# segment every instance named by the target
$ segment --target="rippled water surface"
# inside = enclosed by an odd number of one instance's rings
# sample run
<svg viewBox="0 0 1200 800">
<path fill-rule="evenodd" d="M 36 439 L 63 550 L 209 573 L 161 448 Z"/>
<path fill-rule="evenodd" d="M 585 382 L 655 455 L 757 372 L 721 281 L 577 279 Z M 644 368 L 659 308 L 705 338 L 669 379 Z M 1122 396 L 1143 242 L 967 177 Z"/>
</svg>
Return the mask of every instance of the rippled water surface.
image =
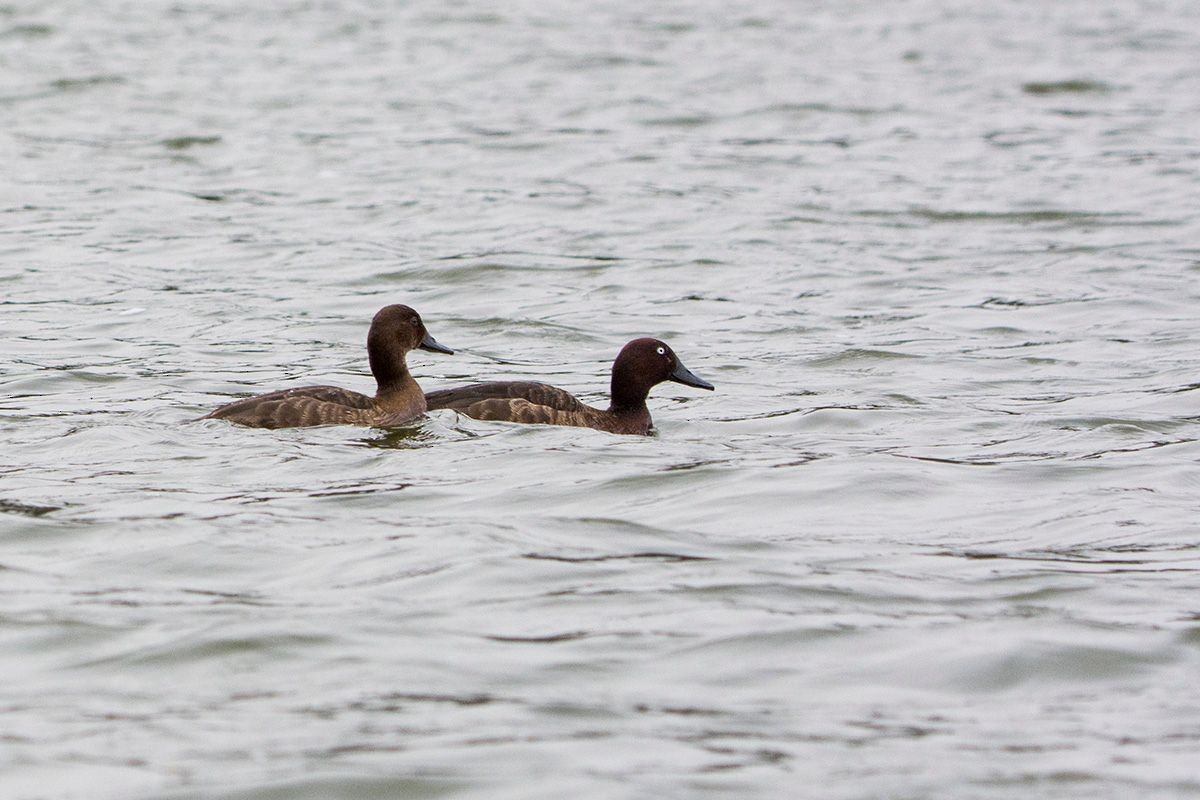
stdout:
<svg viewBox="0 0 1200 800">
<path fill-rule="evenodd" d="M 1193 2 L 630 2 L 14 2 L 0 7 L 0 789 L 4 798 L 319 798 L 470 797 L 1171 798 L 1200 796 L 1200 218 L 1200 13 Z M 662 337 L 716 393 L 665 383 L 651 394 L 656 437 L 479 422 L 440 412 L 402 429 L 249 430 L 193 418 L 239 395 L 320 382 L 371 391 L 363 343 L 372 313 L 395 301 L 413 305 L 454 356 L 415 352 L 409 362 L 426 389 L 503 377 L 538 377 L 604 405 L 612 356 L 634 336 Z"/>
</svg>

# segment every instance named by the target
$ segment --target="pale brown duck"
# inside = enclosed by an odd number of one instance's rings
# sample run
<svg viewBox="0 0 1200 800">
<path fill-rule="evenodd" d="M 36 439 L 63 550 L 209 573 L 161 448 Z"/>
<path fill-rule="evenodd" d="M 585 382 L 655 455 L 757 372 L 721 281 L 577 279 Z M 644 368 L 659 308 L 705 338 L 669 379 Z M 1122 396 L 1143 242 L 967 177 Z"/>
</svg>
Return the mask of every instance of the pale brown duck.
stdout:
<svg viewBox="0 0 1200 800">
<path fill-rule="evenodd" d="M 367 346 L 370 368 L 377 384 L 376 395 L 370 396 L 334 386 L 300 387 L 247 398 L 230 403 L 206 415 L 203 419 L 222 419 L 242 425 L 266 428 L 302 427 L 340 424 L 388 426 L 404 423 L 423 414 L 426 409 L 425 395 L 408 370 L 405 357 L 410 350 L 417 349 L 449 354 L 454 352 L 439 343 L 428 333 L 417 311 L 405 305 L 388 305 L 374 316 L 367 337 Z"/>
<path fill-rule="evenodd" d="M 650 389 L 661 382 L 670 381 L 713 391 L 713 385 L 691 373 L 664 342 L 649 337 L 630 341 L 617 356 L 612 369 L 610 406 L 604 410 L 586 405 L 565 390 L 542 383 L 521 381 L 481 383 L 427 392 L 426 401 L 429 410 L 451 409 L 476 419 L 586 427 L 618 434 L 650 434 L 653 423 L 646 402 Z"/>
</svg>

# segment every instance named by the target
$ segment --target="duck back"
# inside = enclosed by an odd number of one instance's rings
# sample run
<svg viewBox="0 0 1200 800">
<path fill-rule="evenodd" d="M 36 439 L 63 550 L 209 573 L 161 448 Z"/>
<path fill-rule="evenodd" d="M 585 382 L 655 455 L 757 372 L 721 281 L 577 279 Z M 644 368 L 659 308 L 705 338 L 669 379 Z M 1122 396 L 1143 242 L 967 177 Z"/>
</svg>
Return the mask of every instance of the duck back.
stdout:
<svg viewBox="0 0 1200 800">
<path fill-rule="evenodd" d="M 565 412 L 579 411 L 588 407 L 570 393 L 564 390 L 544 383 L 525 381 L 477 383 L 455 388 L 438 390 L 426 393 L 426 401 L 429 409 L 451 409 L 463 411 L 480 402 L 522 399 L 533 405 Z"/>
<path fill-rule="evenodd" d="M 320 391 L 307 395 L 312 390 L 336 389 L 336 387 L 304 387 L 236 401 L 214 411 L 204 418 L 225 420 L 241 425 L 271 429 L 338 424 L 371 424 L 372 399 L 364 395 L 349 397 L 355 394 L 346 390 L 337 390 L 341 395 Z"/>
<path fill-rule="evenodd" d="M 529 424 L 542 424 L 590 428 L 614 433 L 647 434 L 651 427 L 650 415 L 644 406 L 621 414 L 594 408 L 583 403 L 567 391 L 543 383 L 514 381 L 482 383 L 431 392 L 426 395 L 429 410 L 451 409 L 475 419 L 487 421 L 502 421 Z"/>
</svg>

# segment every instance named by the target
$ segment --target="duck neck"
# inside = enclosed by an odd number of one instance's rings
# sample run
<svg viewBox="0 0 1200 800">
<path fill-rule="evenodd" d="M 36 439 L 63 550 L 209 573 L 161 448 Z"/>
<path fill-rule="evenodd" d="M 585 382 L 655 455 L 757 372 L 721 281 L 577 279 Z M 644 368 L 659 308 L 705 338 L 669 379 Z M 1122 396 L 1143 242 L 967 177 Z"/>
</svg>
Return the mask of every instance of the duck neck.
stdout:
<svg viewBox="0 0 1200 800">
<path fill-rule="evenodd" d="M 423 391 L 403 364 L 400 370 L 392 375 L 388 381 L 379 380 L 375 401 L 376 407 L 388 415 L 392 415 L 398 420 L 406 420 L 423 413 L 428 409 Z"/>
<path fill-rule="evenodd" d="M 405 357 L 406 351 L 394 341 L 375 339 L 368 339 L 368 355 L 370 367 L 377 384 L 377 397 L 409 390 L 410 385 L 417 386 L 406 365 Z"/>
<path fill-rule="evenodd" d="M 650 388 L 644 385 L 626 364 L 615 364 L 613 370 L 610 391 L 611 398 L 609 411 L 618 414 L 636 414 L 646 410 L 646 399 Z"/>
</svg>

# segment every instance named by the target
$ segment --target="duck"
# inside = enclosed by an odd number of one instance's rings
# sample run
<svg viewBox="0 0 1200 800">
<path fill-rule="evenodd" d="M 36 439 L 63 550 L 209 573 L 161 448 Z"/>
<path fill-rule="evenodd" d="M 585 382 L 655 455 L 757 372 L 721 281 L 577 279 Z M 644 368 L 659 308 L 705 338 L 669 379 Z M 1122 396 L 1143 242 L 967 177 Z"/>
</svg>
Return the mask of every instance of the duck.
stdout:
<svg viewBox="0 0 1200 800">
<path fill-rule="evenodd" d="M 583 403 L 566 390 L 542 383 L 526 381 L 488 382 L 428 392 L 425 398 L 428 410 L 451 409 L 474 419 L 584 427 L 617 434 L 649 435 L 654 427 L 646 402 L 650 389 L 659 383 L 670 381 L 711 391 L 715 386 L 691 372 L 665 342 L 652 338 L 638 338 L 627 343 L 616 357 L 612 369 L 610 406 L 606 409 L 595 408 Z"/>
<path fill-rule="evenodd" d="M 369 364 L 377 386 L 375 395 L 371 396 L 334 386 L 314 386 L 294 388 L 237 400 L 212 411 L 200 419 L 221 419 L 245 426 L 271 429 L 331 425 L 393 426 L 412 420 L 426 412 L 425 395 L 408 370 L 405 355 L 414 348 L 449 355 L 454 351 L 437 342 L 428 332 L 419 314 L 409 306 L 397 304 L 381 308 L 373 318 L 366 338 Z"/>
</svg>

